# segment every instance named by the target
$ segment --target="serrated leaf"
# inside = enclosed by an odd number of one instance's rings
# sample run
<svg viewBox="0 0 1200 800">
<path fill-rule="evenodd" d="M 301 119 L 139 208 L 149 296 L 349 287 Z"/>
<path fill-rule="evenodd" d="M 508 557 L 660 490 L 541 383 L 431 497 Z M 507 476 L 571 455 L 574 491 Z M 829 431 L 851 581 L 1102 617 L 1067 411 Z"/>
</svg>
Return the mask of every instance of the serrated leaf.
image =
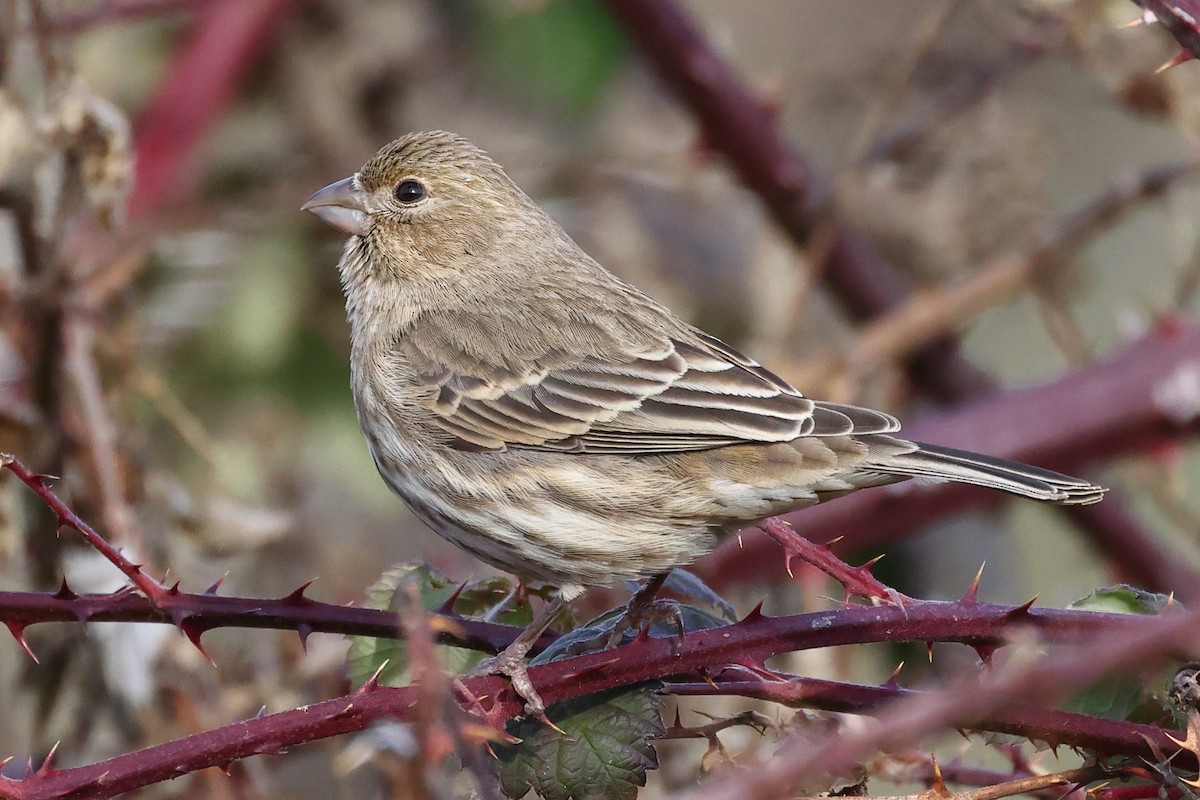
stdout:
<svg viewBox="0 0 1200 800">
<path fill-rule="evenodd" d="M 558 703 L 547 709 L 547 716 L 565 732 L 565 736 L 536 720 L 510 722 L 509 731 L 523 740 L 517 745 L 496 747 L 498 777 L 505 795 L 516 800 L 534 789 L 544 800 L 635 800 L 639 788 L 645 784 L 647 771 L 658 767 L 657 756 L 651 740 L 664 732 L 660 699 L 653 684 L 644 684 L 635 688 L 614 690 Z"/>
<path fill-rule="evenodd" d="M 407 592 L 410 584 L 417 587 L 422 607 L 431 612 L 441 609 L 459 588 L 458 584 L 428 564 L 405 563 L 390 569 L 366 591 L 365 607 L 398 612 L 407 601 Z M 351 681 L 356 685 L 362 685 L 383 667 L 378 680 L 381 685 L 404 686 L 410 682 L 406 644 L 401 640 L 352 635 L 347 658 Z M 505 578 L 491 578 L 469 584 L 460 592 L 454 606 L 455 611 L 467 617 L 487 612 L 509 592 L 511 586 Z M 462 675 L 480 662 L 486 654 L 469 649 L 443 645 L 436 648 L 444 668 L 449 675 Z M 527 625 L 532 615 L 526 603 L 497 615 L 497 621 L 519 626 Z"/>
</svg>

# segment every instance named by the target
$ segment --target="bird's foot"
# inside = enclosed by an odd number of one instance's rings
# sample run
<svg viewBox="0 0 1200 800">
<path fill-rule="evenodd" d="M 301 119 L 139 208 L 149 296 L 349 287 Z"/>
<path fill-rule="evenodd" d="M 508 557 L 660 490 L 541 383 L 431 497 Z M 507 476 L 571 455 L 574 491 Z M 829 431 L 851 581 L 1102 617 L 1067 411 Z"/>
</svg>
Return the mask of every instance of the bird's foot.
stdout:
<svg viewBox="0 0 1200 800">
<path fill-rule="evenodd" d="M 467 677 L 478 677 L 488 675 L 501 675 L 508 678 L 513 690 L 524 702 L 525 713 L 551 723 L 545 718 L 545 705 L 528 675 L 528 656 L 530 645 L 515 641 L 499 654 L 482 661 Z"/>
<path fill-rule="evenodd" d="M 478 677 L 486 675 L 502 675 L 508 678 L 515 693 L 524 700 L 526 713 L 539 719 L 549 726 L 557 729 L 546 716 L 544 703 L 528 675 L 528 659 L 530 651 L 568 602 L 560 596 L 556 597 L 543 606 L 528 626 L 499 654 L 480 663 L 467 677 Z"/>
<path fill-rule="evenodd" d="M 667 599 L 650 599 L 643 602 L 631 601 L 626 610 L 615 622 L 611 631 L 605 640 L 605 649 L 612 649 L 622 644 L 627 635 L 631 632 L 639 634 L 658 622 L 667 622 L 678 636 L 682 637 L 685 632 L 679 602 Z"/>
</svg>

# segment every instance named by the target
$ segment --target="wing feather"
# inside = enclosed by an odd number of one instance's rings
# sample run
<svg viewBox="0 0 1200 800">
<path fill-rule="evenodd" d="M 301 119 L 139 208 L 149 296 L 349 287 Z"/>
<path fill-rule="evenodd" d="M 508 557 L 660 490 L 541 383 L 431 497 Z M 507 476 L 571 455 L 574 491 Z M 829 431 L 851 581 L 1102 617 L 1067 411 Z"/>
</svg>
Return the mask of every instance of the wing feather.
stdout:
<svg viewBox="0 0 1200 800">
<path fill-rule="evenodd" d="M 805 435 L 824 436 L 895 431 L 899 424 L 887 414 L 831 403 L 815 403 L 783 380 L 725 343 L 695 329 L 681 328 L 672 338 L 656 332 L 591 328 L 564 332 L 582 354 L 571 354 L 572 347 L 544 353 L 510 350 L 492 352 L 467 337 L 455 324 L 419 327 L 396 346 L 431 392 L 427 404 L 439 426 L 465 449 L 495 451 L 510 447 L 565 452 L 641 455 L 700 450 L 751 442 L 785 442 Z"/>
</svg>

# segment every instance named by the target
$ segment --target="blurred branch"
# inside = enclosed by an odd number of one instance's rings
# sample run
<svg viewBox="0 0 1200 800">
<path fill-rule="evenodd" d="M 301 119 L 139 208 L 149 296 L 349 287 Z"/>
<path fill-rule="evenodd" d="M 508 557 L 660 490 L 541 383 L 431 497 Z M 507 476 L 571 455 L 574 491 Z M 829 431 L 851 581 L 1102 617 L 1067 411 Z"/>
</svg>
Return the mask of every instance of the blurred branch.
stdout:
<svg viewBox="0 0 1200 800">
<path fill-rule="evenodd" d="M 187 193 L 198 178 L 190 166 L 198 144 L 233 99 L 234 93 L 294 5 L 293 0 L 212 0 L 198 7 L 189 36 L 171 63 L 154 99 L 137 122 L 135 147 L 137 174 L 129 205 L 130 219 L 139 218 Z"/>
<path fill-rule="evenodd" d="M 1060 46 L 1065 38 L 1066 27 L 1061 20 L 1052 19 L 1039 22 L 1026 36 L 1010 45 L 1002 55 L 956 82 L 936 100 L 934 106 L 913 119 L 902 120 L 881 131 L 859 159 L 860 163 L 878 162 L 899 158 L 937 126 L 945 124 L 956 116 L 978 104 L 1004 79 Z"/>
<path fill-rule="evenodd" d="M 1188 376 L 1200 368 L 1200 325 L 1166 324 L 1107 360 L 1037 387 L 1007 390 L 980 401 L 918 421 L 904 430 L 913 438 L 1066 469 L 1108 458 L 1145 452 L 1160 443 L 1200 434 L 1200 397 L 1188 396 Z M 874 547 L 952 512 L 999 503 L 1005 498 L 995 493 L 949 484 L 932 487 L 900 487 L 859 493 L 782 517 L 817 543 L 842 536 L 845 548 Z M 1093 532 L 1092 543 L 1108 556 L 1111 566 L 1121 578 L 1157 591 L 1172 591 L 1184 598 L 1200 597 L 1200 584 L 1193 570 L 1140 530 L 1111 497 L 1096 506 L 1064 509 L 1073 516 L 1088 508 L 1107 514 L 1102 538 Z M 717 589 L 748 575 L 781 580 L 784 570 L 766 566 L 779 561 L 775 546 L 762 537 L 744 537 L 744 546 L 732 540 L 698 565 L 696 571 Z"/>
<path fill-rule="evenodd" d="M 909 293 L 903 278 L 867 243 L 832 220 L 828 188 L 820 182 L 806 159 L 778 136 L 769 110 L 711 47 L 686 12 L 673 0 L 605 0 L 606 5 L 656 68 L 660 76 L 696 116 L 707 144 L 725 155 L 747 186 L 759 196 L 775 221 L 801 247 L 810 246 L 818 229 L 826 230 L 818 239 L 825 241 L 823 280 L 852 316 L 860 320 L 875 318 L 902 304 Z M 1147 587 L 1162 587 L 1166 581 L 1192 583 L 1196 579 L 1175 558 L 1165 553 L 1112 495 L 1103 504 L 1065 509 L 1065 513 L 1114 564 L 1143 579 Z M 912 380 L 926 395 L 944 402 L 961 402 L 996 392 L 995 383 L 958 354 L 950 339 L 929 342 L 914 350 L 907 367 Z M 1144 562 L 1131 567 L 1128 553 L 1144 548 Z M 800 521 L 807 533 L 811 529 L 813 509 Z M 861 495 L 838 502 L 834 508 L 858 499 Z M 1009 427 L 1014 416 L 1002 421 L 1001 428 Z M 858 529 L 857 535 L 879 538 Z M 892 524 L 889 537 L 899 533 Z"/>
<path fill-rule="evenodd" d="M 1062 220 L 1044 235 L 1024 254 L 999 256 L 973 271 L 967 278 L 944 288 L 927 290 L 911 295 L 902 303 L 870 322 L 857 333 L 846 359 L 848 371 L 854 376 L 866 374 L 893 360 L 904 358 L 933 340 L 951 333 L 982 311 L 1008 299 L 1019 290 L 1038 280 L 1039 275 L 1061 267 L 1096 237 L 1106 232 L 1118 218 L 1139 208 L 1146 202 L 1162 197 L 1181 182 L 1195 177 L 1200 170 L 1200 161 L 1190 160 L 1180 163 L 1154 167 L 1119 180 L 1108 190 Z"/>
<path fill-rule="evenodd" d="M 129 0 L 125 2 L 107 2 L 87 11 L 60 15 L 52 19 L 51 26 L 54 33 L 60 35 L 72 35 L 97 26 L 158 18 L 173 13 L 195 10 L 211 0 Z"/>
<path fill-rule="evenodd" d="M 605 0 L 606 4 L 663 79 L 695 116 L 708 146 L 725 155 L 749 189 L 757 194 L 776 223 L 803 249 L 817 243 L 823 259 L 821 278 L 854 319 L 870 319 L 899 304 L 909 291 L 904 279 L 865 240 L 840 226 L 833 217 L 831 188 L 819 178 L 806 158 L 778 136 L 770 110 L 715 52 L 686 12 L 673 0 Z M 910 367 L 913 377 L 928 393 L 942 400 L 957 400 L 991 391 L 990 381 L 941 342 L 918 350 Z"/>
<path fill-rule="evenodd" d="M 98 489 L 98 501 L 109 536 L 115 544 L 131 548 L 134 553 L 143 552 L 142 539 L 135 513 L 128 503 L 117 452 L 117 431 L 108 408 L 95 357 L 95 330 L 89 314 L 86 319 L 79 309 L 75 309 L 64 321 L 65 357 L 63 368 L 74 387 L 86 433 L 85 442 Z"/>
<path fill-rule="evenodd" d="M 665 694 L 676 696 L 738 696 L 778 703 L 789 707 L 858 714 L 872 713 L 898 700 L 916 698 L 927 692 L 906 689 L 892 683 L 877 686 L 856 684 L 778 673 L 772 679 L 750 678 L 731 672 L 721 675 L 714 675 L 705 681 L 667 681 L 660 690 Z M 1048 734 L 1054 744 L 1103 752 L 1135 753 L 1147 740 L 1161 734 L 1162 728 L 1152 725 L 1097 718 L 1089 715 L 1052 709 L 1038 708 L 1021 703 L 997 708 L 994 713 L 977 718 L 963 727 L 972 730 L 1006 734 L 1034 740 Z"/>
</svg>

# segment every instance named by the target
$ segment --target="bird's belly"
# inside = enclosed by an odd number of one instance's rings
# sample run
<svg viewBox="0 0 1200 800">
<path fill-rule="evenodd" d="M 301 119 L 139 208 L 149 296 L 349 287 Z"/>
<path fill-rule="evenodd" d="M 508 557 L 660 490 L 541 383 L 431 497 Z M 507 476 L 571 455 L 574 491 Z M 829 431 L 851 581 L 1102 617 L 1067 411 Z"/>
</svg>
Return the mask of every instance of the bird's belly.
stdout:
<svg viewBox="0 0 1200 800">
<path fill-rule="evenodd" d="M 714 548 L 718 526 L 708 519 L 674 514 L 660 490 L 619 471 L 590 469 L 586 459 L 556 454 L 547 459 L 529 459 L 511 452 L 504 454 L 425 454 L 416 470 L 394 470 L 386 459 L 375 459 L 384 479 L 416 515 L 435 532 L 487 563 L 525 579 L 560 585 L 609 585 L 625 579 L 639 579 L 691 563 Z"/>
</svg>

